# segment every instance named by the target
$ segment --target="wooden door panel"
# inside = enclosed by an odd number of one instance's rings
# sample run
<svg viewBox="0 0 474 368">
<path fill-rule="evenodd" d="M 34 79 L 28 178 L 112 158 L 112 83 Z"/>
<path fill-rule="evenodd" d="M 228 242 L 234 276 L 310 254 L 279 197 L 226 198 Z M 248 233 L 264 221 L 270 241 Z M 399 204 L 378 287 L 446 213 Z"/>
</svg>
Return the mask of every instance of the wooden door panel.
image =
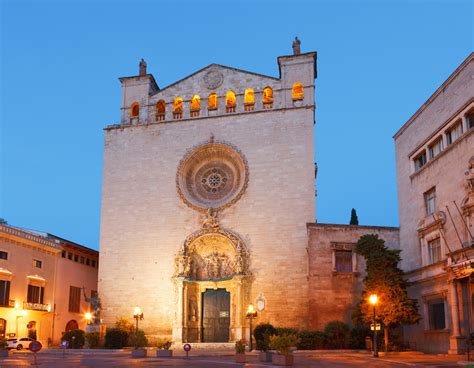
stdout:
<svg viewBox="0 0 474 368">
<path fill-rule="evenodd" d="M 202 304 L 203 309 L 202 318 L 202 342 L 227 342 L 229 339 L 230 313 L 230 293 L 223 289 L 218 289 L 216 290 L 207 290 L 203 293 Z"/>
</svg>

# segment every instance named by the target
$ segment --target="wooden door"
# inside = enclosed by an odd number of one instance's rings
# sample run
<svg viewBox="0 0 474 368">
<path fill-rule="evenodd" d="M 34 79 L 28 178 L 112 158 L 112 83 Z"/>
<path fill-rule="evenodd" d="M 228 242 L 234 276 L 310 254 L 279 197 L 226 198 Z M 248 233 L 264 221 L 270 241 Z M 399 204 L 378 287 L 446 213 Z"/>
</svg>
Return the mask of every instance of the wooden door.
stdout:
<svg viewBox="0 0 474 368">
<path fill-rule="evenodd" d="M 202 342 L 229 342 L 230 311 L 230 293 L 223 289 L 211 290 L 213 289 L 207 289 L 202 296 Z"/>
</svg>

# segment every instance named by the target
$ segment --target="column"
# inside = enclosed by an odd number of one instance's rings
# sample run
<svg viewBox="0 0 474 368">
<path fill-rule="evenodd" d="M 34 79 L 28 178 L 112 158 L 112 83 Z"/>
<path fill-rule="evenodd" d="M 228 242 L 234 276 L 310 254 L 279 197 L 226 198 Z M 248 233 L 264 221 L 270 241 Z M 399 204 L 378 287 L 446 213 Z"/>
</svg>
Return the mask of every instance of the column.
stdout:
<svg viewBox="0 0 474 368">
<path fill-rule="evenodd" d="M 178 342 L 182 342 L 183 340 L 183 293 L 184 284 L 182 278 L 175 278 L 176 295 L 175 312 L 175 317 L 173 325 L 173 331 L 172 335 L 173 341 Z"/>
<path fill-rule="evenodd" d="M 460 335 L 460 320 L 459 311 L 458 288 L 458 284 L 456 279 L 452 279 L 450 283 L 449 288 L 450 304 L 449 302 L 450 307 L 452 327 L 452 333 L 450 337 L 450 348 L 448 352 L 450 354 L 462 354 L 464 351 L 462 344 L 463 341 Z"/>
</svg>

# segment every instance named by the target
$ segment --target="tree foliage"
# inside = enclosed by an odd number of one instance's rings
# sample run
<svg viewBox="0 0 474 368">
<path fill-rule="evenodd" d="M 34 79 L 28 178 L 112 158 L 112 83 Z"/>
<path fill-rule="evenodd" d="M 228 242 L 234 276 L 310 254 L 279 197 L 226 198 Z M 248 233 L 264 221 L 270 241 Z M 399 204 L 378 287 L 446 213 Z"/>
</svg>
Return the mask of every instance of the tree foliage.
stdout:
<svg viewBox="0 0 474 368">
<path fill-rule="evenodd" d="M 387 331 L 385 334 L 385 344 L 388 345 L 388 330 L 399 325 L 416 323 L 422 318 L 418 312 L 418 304 L 416 299 L 409 298 L 407 292 L 408 283 L 404 277 L 404 272 L 397 266 L 401 260 L 400 250 L 386 248 L 384 240 L 379 238 L 378 235 L 371 234 L 369 235 L 363 235 L 358 241 L 355 248 L 356 253 L 360 254 L 365 258 L 367 275 L 364 280 L 364 289 L 362 295 L 362 299 L 359 303 L 353 315 L 356 323 L 365 324 L 372 322 L 373 318 L 373 307 L 368 301 L 368 297 L 372 294 L 378 295 L 378 302 L 376 306 L 377 321 L 381 322 Z"/>
<path fill-rule="evenodd" d="M 355 209 L 353 207 L 351 211 L 350 225 L 359 225 L 359 222 L 357 214 Z"/>
</svg>

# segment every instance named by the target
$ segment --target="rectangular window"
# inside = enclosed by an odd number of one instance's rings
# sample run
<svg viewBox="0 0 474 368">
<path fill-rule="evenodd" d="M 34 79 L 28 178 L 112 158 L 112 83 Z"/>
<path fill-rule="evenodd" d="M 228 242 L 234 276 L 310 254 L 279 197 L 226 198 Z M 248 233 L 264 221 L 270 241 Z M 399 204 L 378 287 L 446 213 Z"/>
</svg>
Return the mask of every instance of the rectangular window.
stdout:
<svg viewBox="0 0 474 368">
<path fill-rule="evenodd" d="M 87 258 L 86 261 L 86 265 L 90 265 L 90 259 Z"/>
<path fill-rule="evenodd" d="M 469 129 L 474 128 L 474 111 L 471 110 L 466 116 L 467 129 Z"/>
<path fill-rule="evenodd" d="M 8 258 L 8 253 L 4 251 L 0 251 L 0 259 L 7 260 Z"/>
<path fill-rule="evenodd" d="M 353 271 L 352 264 L 352 251 L 342 250 L 335 250 L 335 264 L 336 272 L 351 272 Z"/>
<path fill-rule="evenodd" d="M 68 259 L 71 260 L 72 260 L 73 256 L 73 254 L 69 252 L 68 253 Z"/>
<path fill-rule="evenodd" d="M 28 285 L 28 289 L 27 302 L 30 303 L 35 303 L 44 304 L 44 287 L 41 287 L 32 285 Z"/>
<path fill-rule="evenodd" d="M 33 262 L 35 267 L 38 268 L 42 268 L 42 261 L 34 259 Z"/>
<path fill-rule="evenodd" d="M 432 264 L 441 261 L 441 246 L 440 237 L 435 239 L 428 242 L 428 249 L 429 263 Z"/>
<path fill-rule="evenodd" d="M 444 302 L 442 299 L 439 299 L 428 302 L 428 306 L 429 322 L 429 326 L 431 330 L 440 330 L 445 329 L 445 313 Z"/>
<path fill-rule="evenodd" d="M 85 259 L 82 255 L 80 258 L 80 263 L 83 264 L 85 263 Z"/>
<path fill-rule="evenodd" d="M 66 258 L 66 251 L 62 250 L 61 254 L 62 258 Z"/>
<path fill-rule="evenodd" d="M 427 162 L 426 157 L 426 152 L 424 152 L 419 155 L 415 157 L 414 161 L 415 167 L 415 171 L 417 171 L 423 167 L 426 163 Z"/>
<path fill-rule="evenodd" d="M 447 137 L 447 144 L 449 145 L 455 142 L 462 134 L 463 133 L 462 124 L 461 122 L 458 122 L 454 127 L 447 131 L 446 135 Z"/>
<path fill-rule="evenodd" d="M 9 306 L 9 301 L 10 285 L 10 281 L 2 280 L 0 280 L 0 306 Z"/>
<path fill-rule="evenodd" d="M 438 139 L 436 142 L 429 146 L 429 155 L 430 159 L 432 159 L 440 153 L 443 149 L 443 143 L 442 139 Z"/>
<path fill-rule="evenodd" d="M 70 286 L 69 305 L 69 312 L 76 313 L 80 313 L 80 304 L 81 288 L 72 286 Z"/>
<path fill-rule="evenodd" d="M 96 266 L 96 261 L 94 260 L 91 261 L 91 266 L 95 268 Z"/>
<path fill-rule="evenodd" d="M 432 188 L 432 189 L 424 193 L 424 195 L 426 214 L 429 215 L 434 214 L 436 210 L 436 193 L 435 188 Z"/>
<path fill-rule="evenodd" d="M 79 258 L 79 256 L 78 255 L 74 255 L 74 261 L 77 262 L 78 262 Z"/>
</svg>

